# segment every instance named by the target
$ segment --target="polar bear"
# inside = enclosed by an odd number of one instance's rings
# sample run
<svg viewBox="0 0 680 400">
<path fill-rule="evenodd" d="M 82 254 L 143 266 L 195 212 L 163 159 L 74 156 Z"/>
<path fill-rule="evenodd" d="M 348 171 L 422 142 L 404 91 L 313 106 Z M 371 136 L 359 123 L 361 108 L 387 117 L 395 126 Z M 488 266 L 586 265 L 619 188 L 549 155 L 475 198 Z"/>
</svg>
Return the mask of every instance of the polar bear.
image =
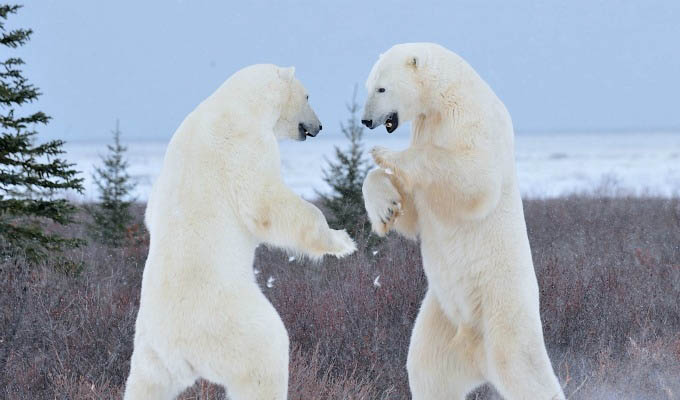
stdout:
<svg viewBox="0 0 680 400">
<path fill-rule="evenodd" d="M 366 83 L 368 95 L 362 122 L 371 129 L 384 124 L 390 134 L 402 123 L 412 121 L 411 145 L 401 152 L 374 147 L 372 155 L 379 168 L 370 172 L 362 185 L 366 209 L 374 231 L 382 235 L 392 229 L 410 238 L 419 238 L 425 271 L 429 286 L 413 329 L 407 362 L 409 382 L 414 400 L 460 399 L 483 382 L 491 382 L 504 397 L 511 399 L 563 399 L 564 395 L 553 370 L 545 348 L 539 311 L 539 293 L 532 261 L 514 163 L 513 126 L 507 110 L 491 89 L 461 57 L 435 43 L 398 44 L 382 55 L 372 69 Z"/>
<path fill-rule="evenodd" d="M 289 346 L 288 336 L 280 317 L 257 285 L 252 269 L 256 247 L 262 242 L 319 258 L 326 254 L 342 257 L 355 251 L 355 244 L 345 231 L 330 229 L 320 210 L 293 193 L 282 181 L 277 138 L 304 139 L 320 132 L 321 125 L 309 105 L 305 89 L 294 76 L 294 69 L 268 65 L 255 65 L 238 71 L 185 118 L 170 141 L 160 175 L 153 188 L 145 218 L 150 234 L 150 246 L 143 276 L 130 373 L 126 384 L 125 399 L 162 399 L 173 398 L 200 377 L 226 386 L 231 399 L 281 400 L 287 397 Z"/>
</svg>

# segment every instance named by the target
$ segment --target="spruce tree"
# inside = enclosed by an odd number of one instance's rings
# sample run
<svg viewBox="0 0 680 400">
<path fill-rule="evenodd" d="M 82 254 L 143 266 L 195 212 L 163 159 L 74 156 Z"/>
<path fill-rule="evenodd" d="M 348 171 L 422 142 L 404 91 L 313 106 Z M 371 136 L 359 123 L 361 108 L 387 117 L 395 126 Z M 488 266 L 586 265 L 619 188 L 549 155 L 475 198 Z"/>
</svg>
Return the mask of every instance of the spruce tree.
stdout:
<svg viewBox="0 0 680 400">
<path fill-rule="evenodd" d="M 99 192 L 99 204 L 88 208 L 93 219 L 90 231 L 93 237 L 101 243 L 116 247 L 124 243 L 133 220 L 130 208 L 134 200 L 130 196 L 136 185 L 132 180 L 127 171 L 129 164 L 123 157 L 128 148 L 120 144 L 121 133 L 118 121 L 116 121 L 116 126 L 113 132 L 113 144 L 107 146 L 109 153 L 101 158 L 103 165 L 95 168 L 95 173 L 93 177 Z"/>
<path fill-rule="evenodd" d="M 28 82 L 22 74 L 21 67 L 24 63 L 20 58 L 12 57 L 0 61 L 0 254 L 21 254 L 31 261 L 45 259 L 50 251 L 58 251 L 81 244 L 81 240 L 65 237 L 45 229 L 47 221 L 63 225 L 71 223 L 76 207 L 63 198 L 64 191 L 70 189 L 82 192 L 82 181 L 74 167 L 62 158 L 64 141 L 55 140 L 40 144 L 35 143 L 37 126 L 47 124 L 51 118 L 42 112 L 20 113 L 19 108 L 24 105 L 36 101 L 41 94 L 38 88 Z M 18 29 L 8 30 L 5 26 L 7 18 L 18 11 L 21 5 L 0 5 L 0 44 L 11 50 L 27 43 L 32 33 L 31 29 Z"/>
<path fill-rule="evenodd" d="M 332 190 L 328 193 L 318 193 L 323 205 L 331 214 L 328 219 L 331 227 L 338 229 L 347 229 L 351 236 L 359 240 L 369 238 L 370 232 L 370 225 L 365 211 L 362 192 L 363 182 L 370 168 L 370 164 L 365 157 L 362 143 L 363 139 L 364 128 L 360 122 L 358 114 L 361 108 L 356 101 L 356 87 L 351 102 L 346 106 L 350 115 L 345 123 L 341 123 L 341 130 L 345 138 L 350 141 L 346 148 L 335 147 L 335 160 L 327 160 L 327 168 L 323 170 L 324 180 Z M 376 240 L 374 235 L 369 244 Z"/>
</svg>

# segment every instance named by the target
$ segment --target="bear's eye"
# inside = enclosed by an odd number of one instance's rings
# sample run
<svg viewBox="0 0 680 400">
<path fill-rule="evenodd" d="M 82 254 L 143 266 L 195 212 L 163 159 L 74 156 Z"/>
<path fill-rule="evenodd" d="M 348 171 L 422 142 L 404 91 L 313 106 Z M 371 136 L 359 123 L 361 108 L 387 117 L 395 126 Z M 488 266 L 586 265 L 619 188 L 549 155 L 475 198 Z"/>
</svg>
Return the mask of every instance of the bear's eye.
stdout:
<svg viewBox="0 0 680 400">
<path fill-rule="evenodd" d="M 306 95 L 306 100 L 309 100 L 309 95 Z"/>
<path fill-rule="evenodd" d="M 383 93 L 387 90 L 384 88 L 379 88 L 378 87 L 377 92 L 382 93 Z"/>
</svg>

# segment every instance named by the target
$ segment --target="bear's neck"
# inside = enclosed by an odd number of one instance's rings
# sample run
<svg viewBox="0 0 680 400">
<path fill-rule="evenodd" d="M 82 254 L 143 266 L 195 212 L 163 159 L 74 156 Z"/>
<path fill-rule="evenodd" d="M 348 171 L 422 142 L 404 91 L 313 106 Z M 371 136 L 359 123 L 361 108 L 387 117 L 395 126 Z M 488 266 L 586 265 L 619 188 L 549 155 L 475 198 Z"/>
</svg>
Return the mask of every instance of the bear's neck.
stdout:
<svg viewBox="0 0 680 400">
<path fill-rule="evenodd" d="M 202 125 L 206 128 L 204 132 L 209 137 L 205 138 L 213 144 L 254 135 L 272 134 L 280 111 L 274 106 L 266 102 L 259 102 L 257 98 L 251 97 L 243 97 L 239 98 L 220 93 L 210 97 L 199 106 Z"/>
<path fill-rule="evenodd" d="M 412 144 L 430 144 L 447 148 L 453 148 L 460 144 L 460 141 L 470 137 L 469 131 L 475 131 L 481 132 L 484 128 L 486 117 L 493 102 L 493 96 L 489 97 L 484 87 L 479 88 L 473 79 L 448 86 L 437 91 L 433 99 L 432 106 L 417 115 L 412 126 L 412 135 L 411 140 Z"/>
</svg>

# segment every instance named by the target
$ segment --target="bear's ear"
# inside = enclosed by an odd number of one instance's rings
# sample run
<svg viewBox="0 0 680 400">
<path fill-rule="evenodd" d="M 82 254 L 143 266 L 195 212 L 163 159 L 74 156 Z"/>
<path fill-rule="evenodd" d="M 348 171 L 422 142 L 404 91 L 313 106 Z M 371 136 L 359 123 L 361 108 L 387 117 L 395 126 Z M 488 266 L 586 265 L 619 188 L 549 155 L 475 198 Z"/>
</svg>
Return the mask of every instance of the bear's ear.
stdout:
<svg viewBox="0 0 680 400">
<path fill-rule="evenodd" d="M 407 60 L 407 64 L 414 69 L 420 69 L 424 67 L 429 66 L 431 58 L 431 54 L 429 50 L 425 49 L 424 51 L 419 51 L 418 54 L 409 56 Z"/>
<path fill-rule="evenodd" d="M 292 67 L 284 68 L 279 68 L 278 73 L 279 77 L 285 82 L 288 83 L 292 82 L 295 72 L 295 67 L 291 66 Z"/>
</svg>

